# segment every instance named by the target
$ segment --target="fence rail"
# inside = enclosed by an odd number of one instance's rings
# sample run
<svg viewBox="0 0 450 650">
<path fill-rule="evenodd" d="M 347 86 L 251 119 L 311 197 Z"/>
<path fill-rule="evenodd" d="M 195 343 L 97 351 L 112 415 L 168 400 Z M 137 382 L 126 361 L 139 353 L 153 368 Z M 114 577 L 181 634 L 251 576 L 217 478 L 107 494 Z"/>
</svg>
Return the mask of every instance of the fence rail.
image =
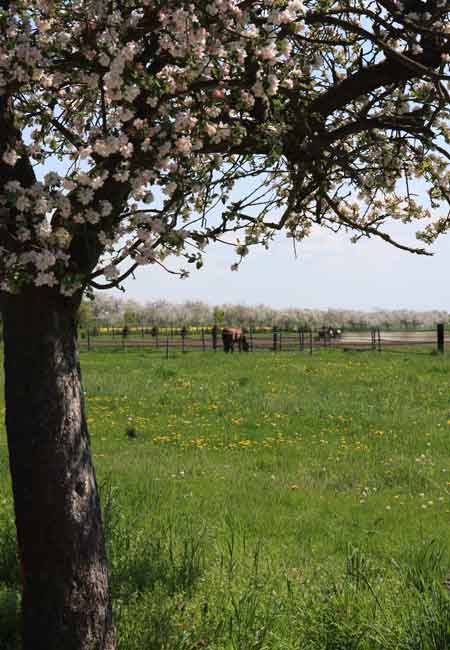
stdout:
<svg viewBox="0 0 450 650">
<path fill-rule="evenodd" d="M 250 352 L 261 350 L 271 350 L 275 352 L 292 351 L 311 352 L 320 348 L 329 347 L 347 350 L 376 350 L 400 348 L 423 348 L 444 350 L 450 343 L 450 332 L 441 331 L 439 340 L 439 326 L 437 330 L 397 331 L 382 331 L 378 329 L 367 331 L 344 331 L 339 334 L 332 328 L 328 330 L 310 330 L 300 329 L 295 332 L 277 330 L 261 333 L 248 330 L 246 336 Z M 222 350 L 221 330 L 212 331 L 210 327 L 193 332 L 185 331 L 160 334 L 143 329 L 140 336 L 135 332 L 112 336 L 101 334 L 92 334 L 89 330 L 80 336 L 78 344 L 81 350 L 89 350 L 109 348 L 145 348 L 167 353 L 177 351 L 186 352 L 193 350 L 201 351 Z"/>
</svg>

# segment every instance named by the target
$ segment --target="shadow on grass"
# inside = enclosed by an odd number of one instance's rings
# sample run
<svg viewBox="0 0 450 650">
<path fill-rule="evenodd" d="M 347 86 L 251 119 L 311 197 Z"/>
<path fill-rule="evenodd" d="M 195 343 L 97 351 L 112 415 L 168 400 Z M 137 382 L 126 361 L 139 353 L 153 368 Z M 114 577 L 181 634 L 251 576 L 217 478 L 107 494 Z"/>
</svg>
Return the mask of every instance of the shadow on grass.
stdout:
<svg viewBox="0 0 450 650">
<path fill-rule="evenodd" d="M 0 646 L 1 650 L 19 650 L 20 646 L 19 625 L 19 599 L 20 584 L 19 567 L 17 558 L 16 539 L 14 525 L 11 519 L 7 518 L 0 520 Z"/>
</svg>

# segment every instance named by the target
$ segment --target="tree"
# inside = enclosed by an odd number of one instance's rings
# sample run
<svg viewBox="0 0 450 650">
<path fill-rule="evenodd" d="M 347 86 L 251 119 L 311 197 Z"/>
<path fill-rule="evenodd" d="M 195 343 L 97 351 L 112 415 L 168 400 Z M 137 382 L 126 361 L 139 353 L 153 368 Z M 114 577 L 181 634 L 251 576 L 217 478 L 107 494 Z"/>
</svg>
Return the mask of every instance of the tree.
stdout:
<svg viewBox="0 0 450 650">
<path fill-rule="evenodd" d="M 0 0 L 0 286 L 5 340 L 6 422 L 23 586 L 22 623 L 24 650 L 109 650 L 115 647 L 104 546 L 95 476 L 91 461 L 75 341 L 77 312 L 84 291 L 116 286 L 143 264 L 169 265 L 173 254 L 200 269 L 203 251 L 209 242 L 233 240 L 237 255 L 235 270 L 254 244 L 268 246 L 276 231 L 284 228 L 296 246 L 314 226 L 354 230 L 354 238 L 377 236 L 399 248 L 422 254 L 427 250 L 395 241 L 385 227 L 390 218 L 399 222 L 426 221 L 418 237 L 428 244 L 449 227 L 448 120 L 449 3 L 438 0 L 340 0 L 255 0 L 120 0 Z M 423 201 L 416 200 L 413 178 L 418 176 L 428 188 Z"/>
<path fill-rule="evenodd" d="M 77 319 L 77 326 L 82 328 L 86 328 L 92 325 L 95 318 L 93 306 L 91 301 L 87 300 L 83 300 L 78 310 Z"/>
<path fill-rule="evenodd" d="M 136 325 L 142 318 L 142 309 L 140 305 L 137 301 L 130 299 L 125 301 L 123 308 L 123 319 L 125 324 L 132 325 Z"/>
</svg>

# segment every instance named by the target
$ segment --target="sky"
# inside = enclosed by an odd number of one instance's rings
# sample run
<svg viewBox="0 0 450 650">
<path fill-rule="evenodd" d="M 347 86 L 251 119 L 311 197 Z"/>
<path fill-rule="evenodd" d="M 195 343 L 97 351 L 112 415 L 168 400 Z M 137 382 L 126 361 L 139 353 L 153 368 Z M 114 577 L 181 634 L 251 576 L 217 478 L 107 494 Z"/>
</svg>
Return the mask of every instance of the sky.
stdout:
<svg viewBox="0 0 450 650">
<path fill-rule="evenodd" d="M 377 309 L 450 310 L 450 288 L 447 283 L 450 264 L 450 233 L 442 237 L 429 249 L 434 253 L 432 257 L 415 255 L 398 249 L 375 237 L 362 239 L 356 244 L 350 242 L 352 233 L 333 233 L 317 226 L 312 235 L 297 245 L 297 256 L 293 250 L 292 241 L 280 232 L 269 250 L 254 247 L 237 272 L 232 272 L 229 267 L 238 260 L 232 248 L 219 243 L 211 245 L 207 250 L 204 267 L 197 271 L 193 265 L 190 277 L 182 280 L 154 265 L 137 269 L 135 280 L 131 278 L 124 282 L 125 294 L 116 290 L 109 291 L 123 298 L 132 298 L 142 303 L 163 299 L 176 303 L 192 300 L 200 300 L 210 304 L 237 303 L 252 305 L 263 304 L 276 308 L 356 309 L 368 311 Z M 396 223 L 390 225 L 387 231 L 397 241 L 417 247 L 425 246 L 416 240 L 413 226 Z M 413 188 L 419 201 L 427 196 L 422 181 L 415 181 Z M 46 165 L 39 169 L 40 176 L 50 170 L 52 166 Z M 182 261 L 174 260 L 170 267 L 177 269 Z M 63 174 L 63 167 L 58 163 L 52 167 Z"/>
<path fill-rule="evenodd" d="M 219 244 L 211 245 L 207 254 L 204 268 L 198 271 L 193 269 L 189 279 L 181 280 L 154 266 L 141 268 L 137 273 L 136 279 L 125 281 L 126 297 L 135 299 L 142 303 L 163 299 L 173 302 L 182 302 L 186 300 L 201 300 L 211 304 L 240 303 L 251 305 L 262 303 L 278 308 L 288 307 L 325 309 L 334 308 L 372 310 L 377 308 L 426 310 L 437 309 L 450 310 L 450 288 L 447 283 L 450 257 L 450 235 L 443 236 L 432 248 L 434 257 L 419 256 L 399 250 L 378 239 L 363 239 L 356 244 L 350 243 L 350 234 L 336 234 L 318 228 L 308 239 L 298 245 L 296 259 L 291 241 L 281 234 L 269 251 L 254 249 L 235 273 L 229 267 L 236 260 L 231 248 Z M 415 240 L 409 226 L 397 224 L 389 230 L 401 241 L 414 244 Z"/>
</svg>

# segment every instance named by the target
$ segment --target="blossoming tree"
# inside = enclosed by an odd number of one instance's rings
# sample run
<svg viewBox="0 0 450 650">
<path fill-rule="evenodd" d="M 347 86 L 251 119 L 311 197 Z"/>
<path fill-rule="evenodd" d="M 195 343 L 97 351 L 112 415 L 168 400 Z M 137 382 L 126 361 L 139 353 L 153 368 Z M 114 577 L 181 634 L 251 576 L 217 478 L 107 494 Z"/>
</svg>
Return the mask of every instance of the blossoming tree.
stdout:
<svg viewBox="0 0 450 650">
<path fill-rule="evenodd" d="M 141 265 L 167 265 L 174 254 L 199 268 L 207 244 L 234 236 L 237 266 L 253 245 L 267 245 L 279 228 L 299 243 L 316 223 L 333 230 L 351 229 L 356 237 L 377 236 L 398 247 L 418 253 L 426 251 L 393 240 L 385 228 L 389 218 L 403 222 L 422 220 L 419 236 L 426 245 L 449 227 L 449 147 L 447 78 L 450 43 L 447 29 L 450 4 L 444 0 L 208 0 L 0 0 L 0 303 L 4 321 L 6 421 L 23 586 L 23 650 L 109 650 L 115 647 L 103 537 L 76 353 L 76 313 L 85 290 L 116 286 Z M 420 177 L 428 189 L 419 201 L 415 195 L 414 177 Z"/>
</svg>

